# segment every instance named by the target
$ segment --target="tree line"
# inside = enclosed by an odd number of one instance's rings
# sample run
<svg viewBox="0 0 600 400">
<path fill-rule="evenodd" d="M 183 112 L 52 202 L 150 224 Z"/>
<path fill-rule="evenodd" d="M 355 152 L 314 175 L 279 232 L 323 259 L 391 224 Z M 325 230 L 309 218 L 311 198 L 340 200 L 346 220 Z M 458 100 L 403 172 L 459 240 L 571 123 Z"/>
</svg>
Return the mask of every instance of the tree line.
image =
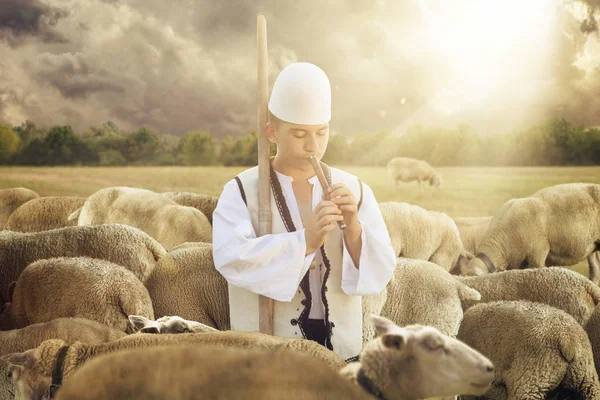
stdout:
<svg viewBox="0 0 600 400">
<path fill-rule="evenodd" d="M 572 165 L 600 165 L 600 127 L 575 126 L 564 119 L 554 119 L 529 128 L 500 134 L 482 134 L 465 123 L 453 128 L 412 126 L 399 135 L 388 132 L 363 132 L 351 137 L 339 133 L 331 135 L 324 161 L 333 165 L 383 166 L 394 156 L 403 156 L 425 160 L 435 166 L 535 166 Z M 154 132 L 144 127 L 130 132 L 122 130 L 109 121 L 98 127 L 93 127 L 76 134 L 70 126 L 54 126 L 48 129 L 40 129 L 30 120 L 18 126 L 0 125 L 0 165 L 58 166 L 62 165 L 117 166 L 134 165 L 183 165 L 190 166 L 205 165 L 248 166 L 257 165 L 257 135 L 254 131 L 240 137 L 226 136 L 220 141 L 207 131 L 190 131 L 182 137 Z"/>
</svg>

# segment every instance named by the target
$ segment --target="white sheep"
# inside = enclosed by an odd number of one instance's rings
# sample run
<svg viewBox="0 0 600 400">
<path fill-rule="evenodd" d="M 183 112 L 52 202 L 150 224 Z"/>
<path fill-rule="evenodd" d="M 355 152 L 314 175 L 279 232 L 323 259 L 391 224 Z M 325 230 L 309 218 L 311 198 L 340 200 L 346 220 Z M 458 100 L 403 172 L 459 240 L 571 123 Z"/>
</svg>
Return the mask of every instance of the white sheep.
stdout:
<svg viewBox="0 0 600 400">
<path fill-rule="evenodd" d="M 146 283 L 153 304 L 156 317 L 175 315 L 221 330 L 226 330 L 230 328 L 230 320 L 227 282 L 215 268 L 212 253 L 212 245 L 208 245 L 188 247 L 172 250 L 159 260 Z"/>
<path fill-rule="evenodd" d="M 379 206 L 388 230 L 394 251 L 398 257 L 412 258 L 430 261 L 449 271 L 458 271 L 467 264 L 468 260 L 474 256 L 465 250 L 461 240 L 459 231 L 454 222 L 447 214 L 439 212 L 426 210 L 418 206 L 400 202 L 381 202 Z"/>
<path fill-rule="evenodd" d="M 143 282 L 148 278 L 158 259 L 167 252 L 164 248 L 147 234 L 135 228 L 120 224 L 107 224 L 98 226 L 70 227 L 34 233 L 23 233 L 4 231 L 0 235 L 0 294 L 4 303 L 8 298 L 9 284 L 17 280 L 22 270 L 29 264 L 40 259 L 46 259 L 58 257 L 89 257 L 103 259 L 123 266 L 132 272 Z"/>
<path fill-rule="evenodd" d="M 504 387 L 508 400 L 543 400 L 552 391 L 564 388 L 578 393 L 587 399 L 600 399 L 600 382 L 594 366 L 591 346 L 586 333 L 573 317 L 563 311 L 541 303 L 515 301 L 480 303 L 466 311 L 457 337 L 483 354 L 493 362 L 495 367 L 494 387 Z"/>
<path fill-rule="evenodd" d="M 456 336 L 463 315 L 462 302 L 467 301 L 476 301 L 480 300 L 480 294 L 475 290 L 458 281 L 450 274 L 439 266 L 427 261 L 399 258 L 394 274 L 393 279 L 387 287 L 387 300 L 381 311 L 381 315 L 391 320 L 400 326 L 416 324 L 431 326 L 452 337 Z"/>
<path fill-rule="evenodd" d="M 473 277 L 454 277 L 460 282 L 478 291 L 482 298 L 478 301 L 463 301 L 463 309 L 465 310 L 478 303 L 497 301 L 515 301 L 520 300 L 543 303 L 565 311 L 573 317 L 581 326 L 585 326 L 600 300 L 600 287 L 577 272 L 561 267 L 550 267 L 541 269 L 511 270 L 496 274 L 490 274 Z"/>
<path fill-rule="evenodd" d="M 123 267 L 105 260 L 79 257 L 80 258 L 57 258 L 36 261 L 25 268 L 17 280 L 10 303 L 6 303 L 6 312 L 16 328 L 22 328 L 30 324 L 49 321 L 61 317 L 76 317 L 90 319 L 129 333 L 134 332 L 133 327 L 129 322 L 128 316 L 134 314 L 154 319 L 152 303 L 147 290 L 134 274 Z"/>
<path fill-rule="evenodd" d="M 13 211 L 28 201 L 40 197 L 37 193 L 29 189 L 22 187 L 17 187 L 19 188 L 0 189 L 0 226 L 3 228 Z"/>
<path fill-rule="evenodd" d="M 212 228 L 206 216 L 196 208 L 183 206 L 158 193 L 143 189 L 127 187 L 109 187 L 97 191 L 88 198 L 82 208 L 74 212 L 68 219 L 73 220 L 77 218 L 79 226 L 103 224 L 108 223 L 121 223 L 136 227 L 147 233 L 154 238 L 168 250 L 174 246 L 186 242 L 212 242 Z"/>
<path fill-rule="evenodd" d="M 82 197 L 62 196 L 39 197 L 31 200 L 22 205 L 11 214 L 3 229 L 7 230 L 21 232 L 37 232 L 77 225 L 77 221 L 69 221 L 68 218 L 71 213 L 83 206 L 86 198 Z"/>
<path fill-rule="evenodd" d="M 432 327 L 414 326 L 400 328 L 384 318 L 374 317 L 379 337 L 368 344 L 361 353 L 361 361 L 347 365 L 332 352 L 310 340 L 277 338 L 256 333 L 238 332 L 168 335 L 133 335 L 105 344 L 92 346 L 76 343 L 68 347 L 62 369 L 64 384 L 58 391 L 58 399 L 86 398 L 107 399 L 166 397 L 173 398 L 185 397 L 184 393 L 199 393 L 209 398 L 281 398 L 287 396 L 294 398 L 344 398 L 369 399 L 368 394 L 380 393 L 382 397 L 391 400 L 410 400 L 461 393 L 470 394 L 483 394 L 493 380 L 493 366 L 489 360 L 460 341 L 447 337 Z M 17 388 L 29 387 L 29 395 L 41 395 L 50 384 L 52 370 L 56 367 L 57 354 L 65 342 L 54 340 L 44 342 L 36 349 L 0 357 L 14 368 L 25 372 L 20 379 L 13 378 L 13 385 Z M 238 347 L 221 349 L 213 347 L 226 339 L 236 338 L 237 343 L 219 347 Z M 277 345 L 264 346 L 263 340 Z M 187 377 L 182 371 L 194 371 Z M 137 351 L 129 350 L 137 347 L 146 347 Z M 242 336 L 250 341 L 239 342 Z"/>
<path fill-rule="evenodd" d="M 588 278 L 598 284 L 600 263 L 593 253 L 600 250 L 600 184 L 573 183 L 557 185 L 545 188 L 526 198 L 513 199 L 506 202 L 496 214 L 492 220 L 488 230 L 481 242 L 477 256 L 470 261 L 462 272 L 467 275 L 477 275 L 509 269 L 530 268 L 538 268 L 548 266 L 572 266 L 588 258 L 590 267 Z"/>
<path fill-rule="evenodd" d="M 181 205 L 186 206 L 193 207 L 201 211 L 208 219 L 212 226 L 212 216 L 217 204 L 219 198 L 217 197 L 203 194 L 187 192 L 163 192 L 162 194 L 172 200 Z"/>
<path fill-rule="evenodd" d="M 431 185 L 439 189 L 442 183 L 442 176 L 429 164 L 425 161 L 406 157 L 395 157 L 390 160 L 386 166 L 388 173 L 392 178 L 394 191 L 398 188 L 398 182 L 407 182 L 418 181 L 420 186 L 421 194 L 423 191 L 423 185 L 426 181 Z"/>
<path fill-rule="evenodd" d="M 198 322 L 184 319 L 178 316 L 165 316 L 160 318 L 155 321 L 139 315 L 129 315 L 128 318 L 136 331 L 141 333 L 158 334 L 189 333 L 216 332 L 218 330 Z"/>
<path fill-rule="evenodd" d="M 490 224 L 493 217 L 491 216 L 484 217 L 453 218 L 454 221 L 458 229 L 464 248 L 472 254 L 477 254 L 479 246 Z"/>
</svg>

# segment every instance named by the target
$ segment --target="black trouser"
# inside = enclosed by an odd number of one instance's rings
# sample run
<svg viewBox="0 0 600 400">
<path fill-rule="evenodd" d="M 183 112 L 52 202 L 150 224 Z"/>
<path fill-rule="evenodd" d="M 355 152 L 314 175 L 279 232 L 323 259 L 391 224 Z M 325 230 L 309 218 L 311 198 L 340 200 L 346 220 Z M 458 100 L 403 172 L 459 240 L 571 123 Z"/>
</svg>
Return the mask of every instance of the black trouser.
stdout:
<svg viewBox="0 0 600 400">
<path fill-rule="evenodd" d="M 324 346 L 325 346 L 326 332 L 325 324 L 323 319 L 307 319 L 304 329 L 307 339 L 315 341 Z"/>
</svg>

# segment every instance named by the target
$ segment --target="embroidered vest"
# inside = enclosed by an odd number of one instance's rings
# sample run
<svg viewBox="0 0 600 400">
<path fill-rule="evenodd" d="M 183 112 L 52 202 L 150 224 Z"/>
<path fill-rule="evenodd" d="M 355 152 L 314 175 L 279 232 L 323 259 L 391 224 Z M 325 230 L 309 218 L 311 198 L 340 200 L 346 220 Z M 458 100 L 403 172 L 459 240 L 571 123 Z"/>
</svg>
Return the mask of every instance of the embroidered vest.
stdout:
<svg viewBox="0 0 600 400">
<path fill-rule="evenodd" d="M 356 360 L 362 348 L 362 309 L 360 296 L 348 296 L 341 289 L 342 272 L 343 238 L 341 230 L 337 229 L 328 234 L 325 243 L 319 250 L 322 258 L 321 273 L 321 296 L 324 309 L 324 321 L 327 332 L 325 346 L 346 360 Z M 309 269 L 301 282 L 293 299 L 289 302 L 274 301 L 274 335 L 282 337 L 306 338 L 304 328 L 312 306 L 312 299 L 309 280 Z M 228 283 L 231 323 L 231 329 L 237 331 L 259 331 L 259 307 L 258 294 Z M 294 226 L 288 207 L 275 171 L 271 167 L 271 196 L 272 234 L 294 231 L 298 228 Z M 253 227 L 258 233 L 258 166 L 240 173 L 236 178 L 243 198 L 250 212 Z M 342 182 L 353 192 L 359 207 L 362 199 L 362 184 L 356 177 L 337 169 L 329 168 L 326 164 L 321 163 L 324 172 L 330 184 Z"/>
</svg>

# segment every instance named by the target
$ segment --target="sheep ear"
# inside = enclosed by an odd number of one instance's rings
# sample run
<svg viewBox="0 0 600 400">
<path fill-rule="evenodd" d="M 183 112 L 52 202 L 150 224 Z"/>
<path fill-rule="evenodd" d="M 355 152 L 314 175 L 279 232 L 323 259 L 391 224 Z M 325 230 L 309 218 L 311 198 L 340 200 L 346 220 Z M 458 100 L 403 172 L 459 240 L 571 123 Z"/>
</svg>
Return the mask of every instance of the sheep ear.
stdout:
<svg viewBox="0 0 600 400">
<path fill-rule="evenodd" d="M 481 299 L 481 293 L 476 290 L 466 285 L 461 282 L 457 281 L 457 283 L 459 299 L 463 301 L 467 300 L 474 301 L 480 301 Z"/>
<path fill-rule="evenodd" d="M 81 211 L 83 207 L 81 207 L 68 216 L 68 221 L 77 221 L 80 215 Z"/>
<path fill-rule="evenodd" d="M 17 283 L 18 282 L 14 281 L 10 283 L 8 289 L 8 302 L 12 303 L 13 301 L 13 297 L 14 291 Z"/>
<path fill-rule="evenodd" d="M 394 334 L 385 334 L 381 337 L 383 343 L 385 347 L 394 349 L 398 350 L 402 350 L 403 347 L 406 341 L 405 342 L 405 338 L 402 334 L 396 333 L 392 333 Z"/>
<path fill-rule="evenodd" d="M 136 331 L 141 329 L 155 322 L 143 316 L 135 315 L 129 315 L 128 318 L 131 323 L 134 327 Z"/>
<path fill-rule="evenodd" d="M 371 315 L 370 318 L 371 322 L 373 325 L 375 329 L 378 334 L 382 335 L 388 332 L 397 327 L 393 322 L 388 319 L 387 318 L 375 315 Z"/>
<path fill-rule="evenodd" d="M 158 334 L 160 333 L 160 329 L 158 325 L 153 325 L 155 326 L 148 326 L 144 327 L 139 330 L 140 333 L 153 334 Z"/>
<path fill-rule="evenodd" d="M 32 353 L 25 352 L 21 353 L 12 353 L 1 356 L 0 359 L 9 364 L 20 366 L 24 366 L 31 365 L 33 361 Z"/>
</svg>

